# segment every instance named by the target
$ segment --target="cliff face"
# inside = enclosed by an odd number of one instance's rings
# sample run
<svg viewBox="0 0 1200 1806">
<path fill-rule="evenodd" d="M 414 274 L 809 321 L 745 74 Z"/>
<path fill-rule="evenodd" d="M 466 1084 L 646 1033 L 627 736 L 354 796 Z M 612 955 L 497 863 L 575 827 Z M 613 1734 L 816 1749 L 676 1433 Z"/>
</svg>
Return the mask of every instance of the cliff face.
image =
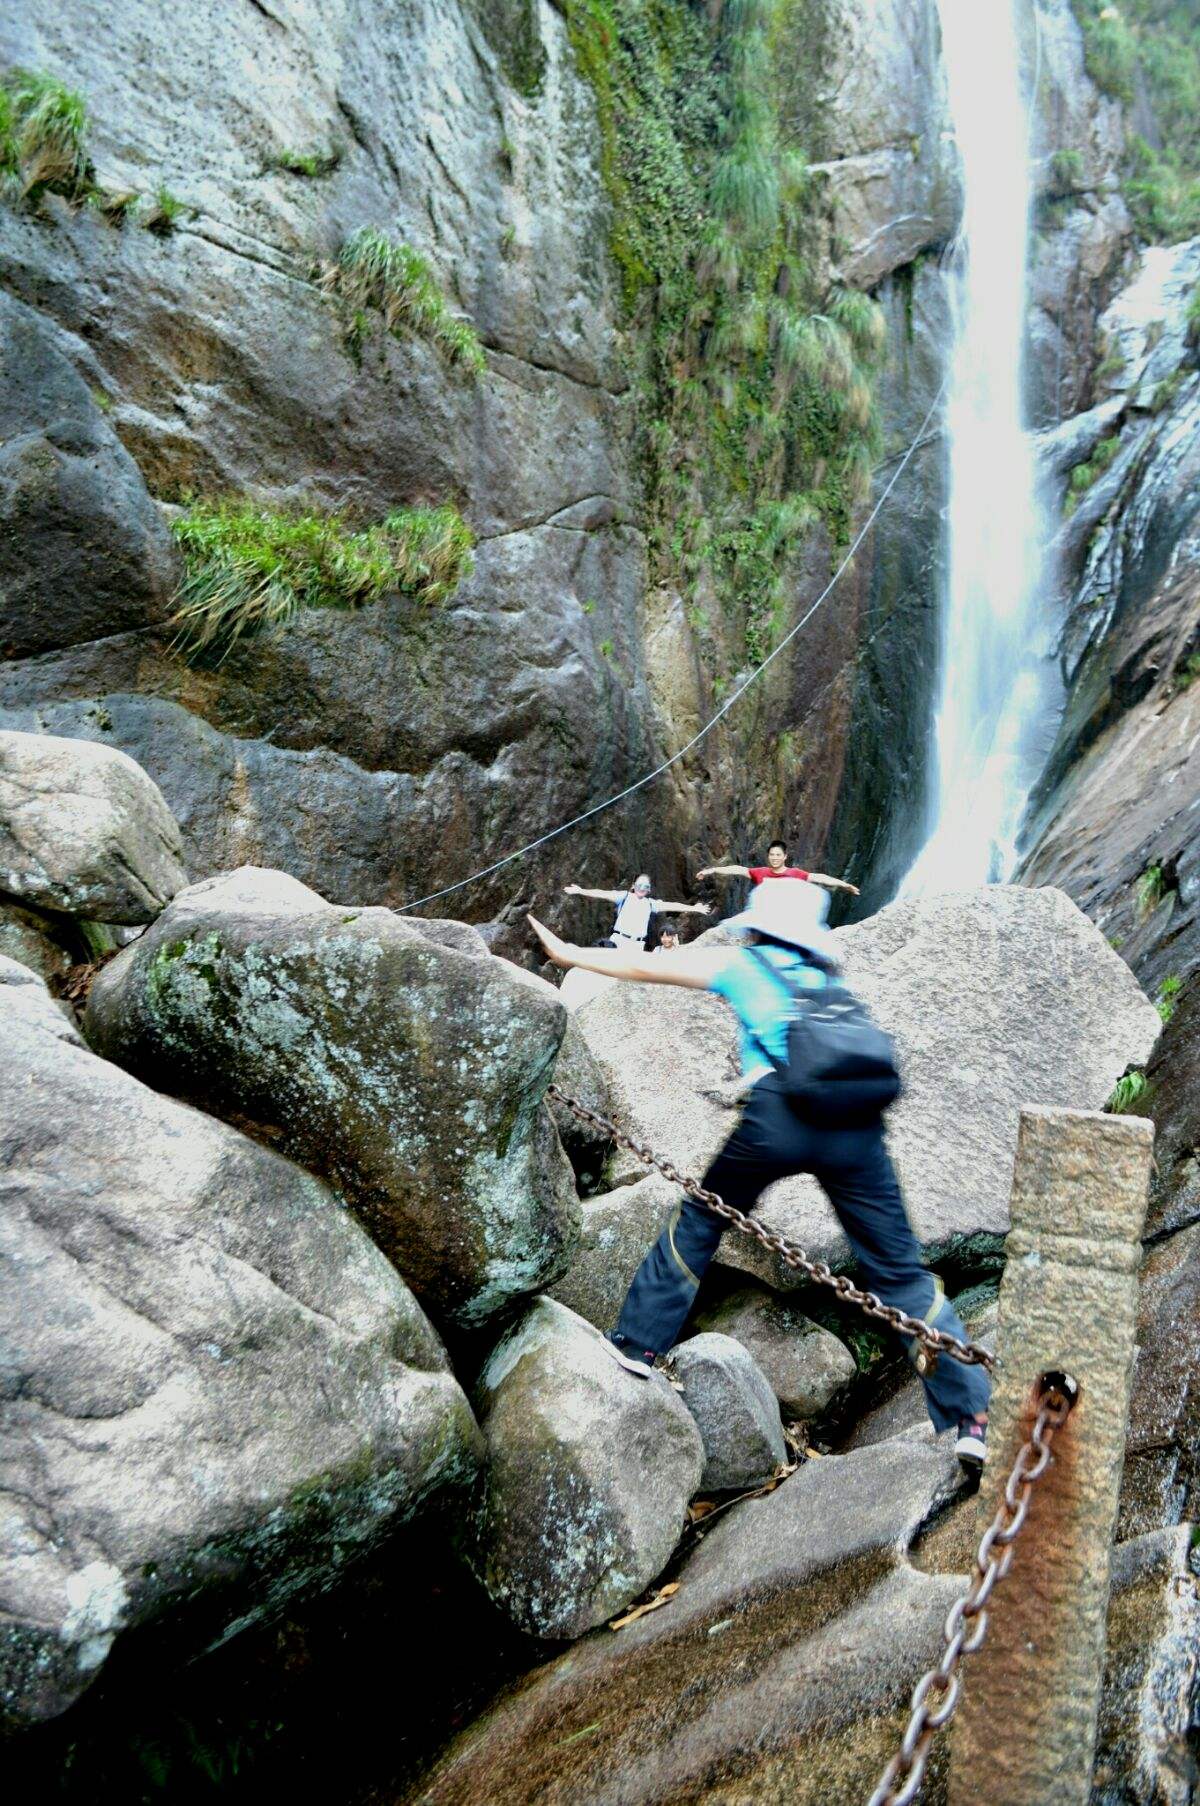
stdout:
<svg viewBox="0 0 1200 1806">
<path fill-rule="evenodd" d="M 111 188 L 150 191 L 163 182 L 186 206 L 170 235 L 111 225 L 95 210 L 4 211 L 2 279 L 92 391 L 78 409 L 116 429 L 160 503 L 196 492 L 347 509 L 374 520 L 401 503 L 457 501 L 479 538 L 474 574 L 442 612 L 390 597 L 363 612 L 308 611 L 281 637 L 257 637 L 217 668 L 195 669 L 157 631 L 61 627 L 58 647 L 5 670 L 5 702 L 63 732 L 104 734 L 148 763 L 181 816 L 196 870 L 255 859 L 284 865 L 341 898 L 398 900 L 481 863 L 479 845 L 512 845 L 642 771 L 654 756 L 640 618 L 645 566 L 628 450 L 593 96 L 576 74 L 563 20 L 547 6 L 531 15 L 541 67 L 536 103 L 521 97 L 472 8 L 195 7 L 175 20 L 138 0 L 112 8 L 31 8 L 5 25 L 4 61 L 56 72 L 88 97 L 96 171 Z M 370 332 L 357 363 L 347 352 L 338 318 L 311 279 L 314 266 L 361 224 L 382 225 L 427 254 L 445 291 L 476 323 L 489 349 L 483 381 L 453 375 L 423 339 Z M 618 866 L 635 856 L 629 823 L 613 818 L 599 834 Z M 277 167 L 296 152 L 340 160 L 315 178 Z"/>
<path fill-rule="evenodd" d="M 51 72 L 86 99 L 96 181 L 108 195 L 177 196 L 179 216 L 146 230 L 147 208 L 73 207 L 54 197 L 0 208 L 0 279 L 7 296 L 6 415 L 26 461 L 8 492 L 7 529 L 20 535 L 24 603 L 8 603 L 0 697 L 8 724 L 104 738 L 142 760 L 173 804 L 198 872 L 249 860 L 282 865 L 335 898 L 397 902 L 455 880 L 625 786 L 683 743 L 821 590 L 863 506 L 836 498 L 774 558 L 775 612 L 767 635 L 751 635 L 723 573 L 758 554 L 737 544 L 738 519 L 758 506 L 751 455 L 725 479 L 731 550 L 688 579 L 665 534 L 646 449 L 658 426 L 647 389 L 660 301 L 630 305 L 621 184 L 631 181 L 599 52 L 644 55 L 635 7 L 620 37 L 604 9 L 510 0 L 405 7 L 199 6 L 171 21 L 143 0 L 63 11 L 36 2 L 0 27 L 0 64 Z M 607 883 L 651 860 L 663 889 L 683 885 L 701 854 L 744 857 L 764 834 L 790 828 L 804 857 L 875 872 L 880 895 L 905 863 L 894 829 L 923 769 L 943 470 L 936 440 L 914 459 L 852 573 L 736 712 L 671 777 L 524 864 L 458 896 L 456 907 L 481 920 L 576 875 Z M 813 293 L 874 288 L 886 314 L 888 353 L 878 401 L 880 476 L 911 438 L 942 378 L 946 298 L 935 255 L 953 232 L 958 202 L 942 113 L 933 0 L 799 0 L 777 16 L 779 153 L 811 161 L 804 245 Z M 304 609 L 284 632 L 245 638 L 222 658 L 185 657 L 166 622 L 177 568 L 163 516 L 198 495 L 334 510 L 371 522 L 400 505 L 456 503 L 477 537 L 474 572 L 437 608 L 394 593 L 356 612 Z M 382 227 L 426 258 L 440 289 L 482 336 L 487 370 L 472 382 L 418 334 L 391 337 L 373 315 L 350 332 L 313 275 L 362 226 Z M 81 461 L 51 530 L 29 532 L 33 453 Z M 53 400 L 14 387 L 16 366 L 35 348 Z M 668 9 L 685 44 L 712 28 L 701 8 Z M 690 128 L 686 93 L 662 101 L 680 146 Z M 96 473 L 99 456 L 121 462 L 121 497 Z M 777 492 L 793 450 L 785 441 L 769 472 Z M 94 569 L 118 563 L 97 605 Z M 665 517 L 677 545 L 684 509 Z"/>
<path fill-rule="evenodd" d="M 1070 495 L 1058 550 L 1068 605 L 1059 651 L 1066 687 L 1066 704 L 1058 737 L 1031 810 L 1030 847 L 1022 874 L 1027 882 L 1061 884 L 1099 921 L 1150 990 L 1188 977 L 1200 962 L 1195 821 L 1200 802 L 1200 769 L 1195 754 L 1200 715 L 1194 683 L 1200 634 L 1200 378 L 1189 311 L 1200 280 L 1200 239 L 1145 252 L 1135 277 L 1099 322 L 1110 368 L 1097 407 L 1065 425 L 1050 442 L 1061 471 L 1074 470 L 1092 479 Z"/>
<path fill-rule="evenodd" d="M 756 156 L 774 172 L 759 242 L 720 186 L 739 150 L 735 74 L 754 46 L 711 8 L 497 0 L 409 7 L 199 6 L 171 25 L 144 0 L 71 12 L 36 1 L 0 26 L 0 64 L 55 74 L 87 101 L 97 206 L 9 191 L 0 211 L 4 542 L 0 701 L 5 723 L 109 740 L 146 764 L 179 816 L 196 872 L 252 861 L 283 865 L 331 897 L 396 904 L 453 882 L 619 791 L 686 744 L 815 601 L 913 439 L 918 445 L 841 582 L 745 697 L 671 772 L 634 798 L 454 897 L 470 919 L 515 916 L 526 898 L 548 907 L 568 876 L 608 884 L 649 863 L 662 890 L 684 889 L 701 859 L 744 857 L 782 830 L 800 857 L 860 881 L 867 912 L 891 895 L 915 852 L 923 821 L 944 550 L 945 446 L 925 419 L 944 379 L 951 328 L 947 250 L 960 218 L 957 160 L 946 114 L 935 0 L 778 0 L 760 10 Z M 474 570 L 436 606 L 395 588 L 364 608 L 303 608 L 285 628 L 196 655 L 170 625 L 181 566 L 170 523 L 199 497 L 335 512 L 362 526 L 403 507 L 456 505 L 476 537 Z M 1040 169 L 1028 375 L 1033 416 L 1049 428 L 1090 405 L 1096 393 L 1095 319 L 1128 275 L 1132 226 L 1119 186 L 1128 110 L 1094 86 L 1070 0 L 1040 0 L 1024 33 Z M 330 296 L 328 269 L 364 227 L 423 257 L 434 286 L 482 338 L 486 366 L 475 378 L 427 336 Z"/>
</svg>

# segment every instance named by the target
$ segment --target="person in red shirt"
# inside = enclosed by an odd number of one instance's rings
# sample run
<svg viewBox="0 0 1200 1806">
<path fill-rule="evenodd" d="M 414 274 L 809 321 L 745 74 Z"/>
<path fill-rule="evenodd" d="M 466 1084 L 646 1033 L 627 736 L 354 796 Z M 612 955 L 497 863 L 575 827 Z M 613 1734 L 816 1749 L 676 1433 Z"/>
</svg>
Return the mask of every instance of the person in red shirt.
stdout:
<svg viewBox="0 0 1200 1806">
<path fill-rule="evenodd" d="M 769 879 L 791 879 L 811 882 L 833 890 L 843 890 L 853 895 L 859 895 L 858 887 L 835 877 L 788 865 L 786 845 L 777 839 L 770 844 L 767 856 L 768 864 L 764 867 L 749 867 L 738 865 L 721 865 L 701 869 L 696 875 L 698 881 L 710 876 L 727 876 L 748 878 L 755 886 Z"/>
</svg>

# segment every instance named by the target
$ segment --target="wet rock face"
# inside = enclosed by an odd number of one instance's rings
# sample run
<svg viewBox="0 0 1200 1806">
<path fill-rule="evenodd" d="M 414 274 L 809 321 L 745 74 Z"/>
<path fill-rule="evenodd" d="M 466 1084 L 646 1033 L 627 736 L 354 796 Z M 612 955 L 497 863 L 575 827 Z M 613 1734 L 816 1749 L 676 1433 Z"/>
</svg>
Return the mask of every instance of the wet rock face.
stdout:
<svg viewBox="0 0 1200 1806">
<path fill-rule="evenodd" d="M 671 1604 L 612 1635 L 602 1629 L 558 1661 L 540 1668 L 459 1739 L 414 1796 L 432 1806 L 465 1806 L 486 1796 L 498 1806 L 545 1806 L 578 1799 L 623 1806 L 673 1799 L 720 1798 L 734 1776 L 739 1797 L 817 1802 L 866 1798 L 899 1739 L 914 1678 L 936 1657 L 946 1612 L 963 1585 L 956 1577 L 916 1573 L 906 1554 L 920 1527 L 962 1488 L 961 1474 L 945 1440 L 913 1447 L 894 1444 L 808 1463 L 770 1495 L 734 1507 L 685 1560 Z"/>
<path fill-rule="evenodd" d="M 949 472 L 936 402 L 953 338 L 951 273 L 940 266 L 936 239 L 921 255 L 883 282 L 878 295 L 888 324 L 888 355 L 880 380 L 880 407 L 899 457 L 911 444 L 916 448 L 903 472 L 890 460 L 879 470 L 879 485 L 896 479 L 869 540 L 869 562 L 848 672 L 848 747 L 824 870 L 852 877 L 863 891 L 846 912 L 854 919 L 871 914 L 893 897 L 926 832 L 926 797 L 932 746 L 931 732 L 940 656 L 938 629 L 944 584 L 942 541 Z M 838 739 L 821 738 L 812 748 L 815 767 L 826 766 Z M 817 616 L 813 627 L 829 631 Z"/>
<path fill-rule="evenodd" d="M 1127 968 L 1092 924 L 1060 891 L 993 887 L 926 900 L 893 904 L 869 921 L 835 931 L 849 982 L 897 1041 L 906 1094 L 887 1116 L 889 1142 L 918 1238 L 932 1247 L 1005 1233 L 1019 1106 L 1031 1100 L 1083 1110 L 1101 1108 L 1127 1064 L 1146 1060 L 1162 1024 Z M 712 1093 L 737 1071 L 733 1013 L 713 995 L 680 989 L 617 985 L 580 1008 L 575 1018 L 607 1076 L 618 1121 L 685 1172 L 699 1177 L 738 1119 Z M 821 1258 L 845 1261 L 848 1246 L 815 1180 L 801 1178 L 776 1184 L 758 1206 L 759 1219 Z M 800 1281 L 751 1238 L 729 1231 L 716 1258 L 785 1289 Z M 614 1180 L 644 1171 L 630 1155 L 617 1154 L 610 1165 Z"/>
<path fill-rule="evenodd" d="M 1098 922 L 1152 993 L 1169 977 L 1185 978 L 1200 959 L 1196 906 L 1200 888 L 1194 813 L 1200 782 L 1195 750 L 1200 704 L 1193 686 L 1200 549 L 1200 376 L 1187 335 L 1186 309 L 1200 275 L 1199 241 L 1147 251 L 1133 280 L 1105 313 L 1100 325 L 1113 362 L 1097 421 L 1115 454 L 1063 525 L 1058 550 L 1069 598 L 1059 650 L 1068 695 L 1057 739 L 1030 806 L 1021 876 L 1027 882 L 1061 884 Z M 1078 448 L 1086 457 L 1095 441 L 1085 438 Z"/>
<path fill-rule="evenodd" d="M 576 1637 L 629 1604 L 663 1568 L 681 1534 L 687 1502 L 700 1483 L 705 1454 L 698 1429 L 681 1401 L 662 1375 L 634 1376 L 618 1365 L 595 1330 L 560 1303 L 538 1298 L 495 1348 L 476 1387 L 475 1405 L 488 1447 L 482 1487 L 467 1534 L 467 1557 L 492 1600 L 524 1631 L 541 1638 Z"/>
<path fill-rule="evenodd" d="M 0 659 L 17 659 L 107 635 L 140 629 L 163 620 L 175 581 L 176 561 L 169 531 L 147 492 L 139 470 L 45 321 L 32 309 L 0 291 Z"/>
<path fill-rule="evenodd" d="M 828 31 L 830 61 L 821 98 L 824 136 L 835 153 L 814 165 L 817 176 L 825 181 L 837 243 L 831 258 L 846 280 L 868 288 L 933 245 L 946 243 L 955 232 L 961 207 L 957 168 L 946 126 L 946 98 L 940 72 L 936 8 L 903 0 L 868 0 L 864 5 L 838 0 Z M 808 96 L 797 96 L 797 106 L 812 105 Z"/>
<path fill-rule="evenodd" d="M 146 924 L 187 881 L 179 830 L 158 789 L 137 764 L 122 752 L 60 737 L 0 731 L 0 891 L 18 902 L 91 920 L 122 924 Z"/>
<path fill-rule="evenodd" d="M 328 1178 L 432 1311 L 465 1325 L 477 1323 L 558 1276 L 578 1231 L 578 1205 L 571 1173 L 541 1100 L 563 1029 L 563 1011 L 507 977 L 500 961 L 446 947 L 388 911 L 338 909 L 283 873 L 246 869 L 191 887 L 146 935 L 106 966 L 91 991 L 86 1028 L 94 1046 L 109 1057 L 224 1116 L 251 1124 L 291 1156 Z"/>
<path fill-rule="evenodd" d="M 1120 1540 L 1195 1519 L 1199 1505 L 1197 1458 L 1200 1445 L 1200 1393 L 1197 1357 L 1200 1316 L 1200 1225 L 1195 1222 L 1147 1250 L 1140 1281 L 1137 1361 L 1132 1389 L 1118 1531 Z"/>
<path fill-rule="evenodd" d="M 405 1285 L 321 1183 L 230 1129 L 161 1096 L 93 1055 L 32 973 L 0 961 L 0 1011 L 6 1056 L 0 1068 L 0 1154 L 7 1176 L 0 1222 L 0 1368 L 8 1378 L 0 1408 L 0 1462 L 6 1475 L 0 1541 L 0 1719 L 21 1724 L 56 1715 L 91 1683 L 121 1633 L 167 1613 L 187 1618 L 196 1649 L 277 1612 L 293 1594 L 322 1585 L 440 1487 L 468 1480 L 478 1461 L 478 1431 L 437 1339 Z"/>
<path fill-rule="evenodd" d="M 1155 1806 L 1186 1806 L 1200 1781 L 1192 1732 L 1197 1688 L 1197 1643 L 1200 1638 L 1200 1597 L 1195 1570 L 1191 1524 L 1176 1529 L 1138 1537 L 1119 1544 L 1113 1553 L 1112 1593 L 1107 1626 L 1108 1645 L 1091 1796 L 1097 1806 L 1118 1806 L 1125 1801 L 1153 1802 Z"/>
<path fill-rule="evenodd" d="M 1200 1219 L 1200 1166 L 1196 1151 L 1200 1141 L 1200 988 L 1194 975 L 1172 1002 L 1172 1013 L 1146 1070 L 1147 1089 L 1136 1106 L 1140 1113 L 1152 1116 L 1156 1126 L 1155 1159 L 1151 1180 L 1147 1233 L 1157 1236 Z"/>
<path fill-rule="evenodd" d="M 1088 406 L 1093 398 L 1096 320 L 1125 274 L 1133 240 L 1133 225 L 1118 188 L 1125 154 L 1126 128 L 1122 105 L 1098 89 L 1086 71 L 1083 38 L 1071 0 L 1042 0 L 1030 13 L 1024 59 L 1030 86 L 1036 200 L 1030 262 L 1030 307 L 1026 362 L 1026 405 L 1030 424 L 1035 428 L 1055 425 Z"/>
</svg>

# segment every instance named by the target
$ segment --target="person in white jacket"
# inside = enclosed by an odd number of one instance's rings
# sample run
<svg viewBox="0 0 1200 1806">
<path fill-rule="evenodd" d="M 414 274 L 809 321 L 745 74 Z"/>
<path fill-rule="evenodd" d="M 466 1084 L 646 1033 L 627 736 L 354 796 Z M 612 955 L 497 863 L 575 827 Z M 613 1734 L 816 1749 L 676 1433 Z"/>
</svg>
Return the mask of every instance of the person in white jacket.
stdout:
<svg viewBox="0 0 1200 1806">
<path fill-rule="evenodd" d="M 709 915 L 712 907 L 706 903 L 689 904 L 652 898 L 651 878 L 644 873 L 636 877 L 632 886 L 625 890 L 588 889 L 572 883 L 564 887 L 564 894 L 608 901 L 618 906 L 613 928 L 600 945 L 644 952 L 652 913 Z"/>
</svg>

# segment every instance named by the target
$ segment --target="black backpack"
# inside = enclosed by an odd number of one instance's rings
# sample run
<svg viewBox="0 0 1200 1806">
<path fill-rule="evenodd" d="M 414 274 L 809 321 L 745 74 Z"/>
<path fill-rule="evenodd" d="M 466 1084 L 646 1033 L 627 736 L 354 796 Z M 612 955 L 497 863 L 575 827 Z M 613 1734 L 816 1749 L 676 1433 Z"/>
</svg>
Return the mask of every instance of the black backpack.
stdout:
<svg viewBox="0 0 1200 1806">
<path fill-rule="evenodd" d="M 820 990 L 806 991 L 792 984 L 786 975 L 755 948 L 751 949 L 761 965 L 787 992 L 795 1007 L 787 1029 L 787 1060 L 779 1062 L 763 1047 L 774 1069 L 777 1088 L 800 1117 L 818 1126 L 845 1127 L 871 1122 L 897 1098 L 902 1088 L 892 1041 L 875 1023 L 866 1007 L 840 982 L 829 982 Z"/>
</svg>

